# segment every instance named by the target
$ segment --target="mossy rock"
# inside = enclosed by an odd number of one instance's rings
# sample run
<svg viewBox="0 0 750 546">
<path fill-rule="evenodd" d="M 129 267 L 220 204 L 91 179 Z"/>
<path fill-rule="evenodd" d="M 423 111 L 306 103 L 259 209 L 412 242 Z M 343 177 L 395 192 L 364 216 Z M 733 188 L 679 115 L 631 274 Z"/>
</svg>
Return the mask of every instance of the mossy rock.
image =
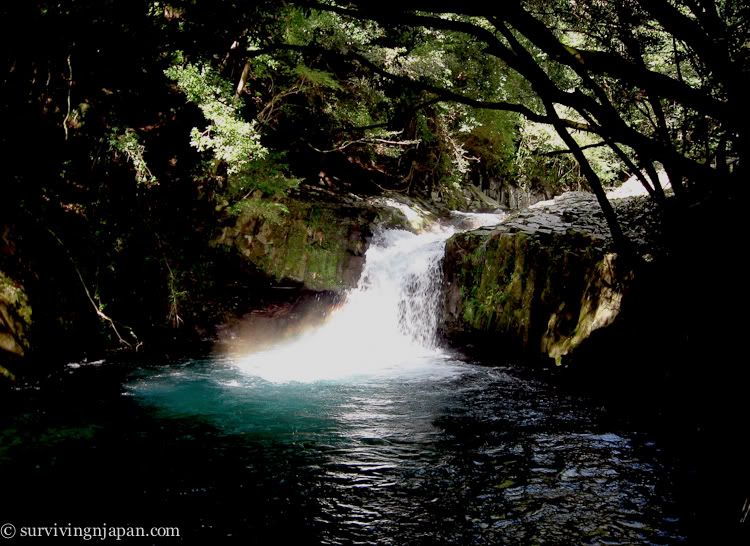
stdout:
<svg viewBox="0 0 750 546">
<path fill-rule="evenodd" d="M 249 215 L 241 216 L 233 226 L 225 229 L 218 242 L 233 246 L 247 259 L 268 275 L 280 282 L 291 281 L 301 283 L 308 289 L 319 291 L 339 291 L 356 285 L 364 263 L 364 254 L 371 231 L 370 224 L 377 218 L 377 211 L 366 206 L 360 207 L 324 202 L 311 202 L 291 199 L 285 203 L 289 211 L 281 222 L 275 223 L 260 220 Z"/>
<path fill-rule="evenodd" d="M 28 334 L 31 326 L 32 312 L 27 296 L 22 285 L 0 271 L 0 360 L 21 357 L 29 350 Z M 0 364 L 0 375 L 11 376 L 10 372 Z"/>
<path fill-rule="evenodd" d="M 443 329 L 448 337 L 467 335 L 508 353 L 549 357 L 560 363 L 596 330 L 608 327 L 618 318 L 623 299 L 632 281 L 632 272 L 622 267 L 616 254 L 604 252 L 586 233 L 573 231 L 555 235 L 530 234 L 519 232 L 479 230 L 456 235 L 448 241 L 444 260 L 445 302 Z"/>
</svg>

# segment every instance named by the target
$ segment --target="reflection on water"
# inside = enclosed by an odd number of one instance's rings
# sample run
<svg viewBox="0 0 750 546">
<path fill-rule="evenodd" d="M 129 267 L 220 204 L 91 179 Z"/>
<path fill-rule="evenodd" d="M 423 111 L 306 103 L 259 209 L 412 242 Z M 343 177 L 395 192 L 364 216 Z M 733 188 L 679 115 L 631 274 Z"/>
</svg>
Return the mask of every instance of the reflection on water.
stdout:
<svg viewBox="0 0 750 546">
<path fill-rule="evenodd" d="M 532 544 L 679 544 L 682 526 L 672 504 L 671 472 L 654 444 L 639 435 L 602 429 L 596 412 L 584 402 L 557 395 L 549 387 L 502 370 L 436 361 L 433 368 L 450 367 L 452 373 L 408 373 L 392 378 L 377 376 L 332 381 L 279 384 L 248 376 L 226 359 L 207 359 L 140 367 L 116 366 L 76 369 L 43 390 L 22 389 L 3 409 L 0 431 L 0 474 L 3 478 L 2 513 L 28 521 L 168 523 L 182 526 L 186 536 L 216 543 L 227 537 L 260 541 L 285 539 L 307 544 Z"/>
<path fill-rule="evenodd" d="M 596 411 L 586 404 L 557 394 L 550 387 L 502 369 L 483 368 L 455 360 L 437 346 L 434 338 L 443 245 L 454 227 L 440 227 L 420 235 L 396 231 L 385 232 L 371 245 L 361 283 L 320 329 L 256 354 L 167 362 L 69 367 L 64 375 L 49 378 L 42 389 L 28 384 L 0 403 L 0 517 L 21 524 L 180 526 L 184 541 L 208 544 L 227 542 L 315 544 L 673 544 L 681 542 L 682 523 L 674 514 L 671 472 L 655 445 L 635 434 L 602 429 Z M 498 218 L 464 214 L 461 222 L 494 222 Z"/>
<path fill-rule="evenodd" d="M 377 376 L 335 381 L 279 384 L 248 376 L 226 361 L 186 362 L 169 370 L 144 368 L 132 375 L 124 392 L 160 420 L 197 418 L 252 447 L 245 456 L 253 459 L 262 445 L 265 472 L 305 493 L 303 520 L 313 543 L 414 543 L 489 544 L 508 543 L 673 544 L 680 541 L 679 524 L 670 507 L 669 470 L 661 464 L 654 445 L 636 436 L 599 430 L 595 413 L 579 402 L 558 396 L 544 385 L 511 375 L 508 371 L 440 361 L 433 364 L 438 373 L 406 374 L 389 379 Z M 443 365 L 453 370 L 450 374 L 439 373 Z M 250 518 L 257 526 L 260 513 Z"/>
</svg>

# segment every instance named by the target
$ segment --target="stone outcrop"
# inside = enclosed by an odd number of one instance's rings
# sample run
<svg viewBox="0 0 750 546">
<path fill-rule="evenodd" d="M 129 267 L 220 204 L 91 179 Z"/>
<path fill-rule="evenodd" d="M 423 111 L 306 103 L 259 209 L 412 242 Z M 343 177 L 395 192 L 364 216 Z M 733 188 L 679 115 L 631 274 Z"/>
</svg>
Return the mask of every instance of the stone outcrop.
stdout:
<svg viewBox="0 0 750 546">
<path fill-rule="evenodd" d="M 289 211 L 278 224 L 246 215 L 240 216 L 234 225 L 224 229 L 217 243 L 231 246 L 263 272 L 277 281 L 298 283 L 307 289 L 317 291 L 339 291 L 356 286 L 364 264 L 364 254 L 375 226 L 398 227 L 411 230 L 420 228 L 419 218 L 408 218 L 404 211 L 410 212 L 404 203 L 383 199 L 368 200 L 360 198 L 312 199 L 308 197 L 304 199 L 289 199 L 285 204 Z"/>
<path fill-rule="evenodd" d="M 26 293 L 21 285 L 0 271 L 0 375 L 9 375 L 8 371 L 2 366 L 2 362 L 10 358 L 23 356 L 29 347 L 27 336 L 31 323 L 31 310 Z"/>
<path fill-rule="evenodd" d="M 506 210 L 523 210 L 537 203 L 551 198 L 563 192 L 560 188 L 545 185 L 538 180 L 521 183 L 517 181 L 491 176 L 487 177 L 475 177 L 470 184 L 465 185 L 464 192 L 471 190 L 481 193 L 484 200 L 488 199 L 494 202 L 496 207 L 500 207 Z"/>
<path fill-rule="evenodd" d="M 594 197 L 587 193 L 571 192 L 510 217 L 498 225 L 456 235 L 448 241 L 444 263 L 445 300 L 443 331 L 447 337 L 479 344 L 511 354 L 550 357 L 560 364 L 596 332 L 607 328 L 618 322 L 635 278 L 635 271 L 614 251 L 606 224 Z M 621 221 L 637 250 L 643 253 L 652 245 L 653 211 L 645 199 L 629 199 L 614 203 Z"/>
</svg>

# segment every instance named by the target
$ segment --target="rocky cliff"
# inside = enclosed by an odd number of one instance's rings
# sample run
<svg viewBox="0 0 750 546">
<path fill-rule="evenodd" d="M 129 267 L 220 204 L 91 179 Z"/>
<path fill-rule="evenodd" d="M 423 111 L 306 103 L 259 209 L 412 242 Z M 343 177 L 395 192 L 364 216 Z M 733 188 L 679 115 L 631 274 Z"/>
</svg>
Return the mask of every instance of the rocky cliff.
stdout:
<svg viewBox="0 0 750 546">
<path fill-rule="evenodd" d="M 632 260 L 626 261 L 613 250 L 606 225 L 594 197 L 590 194 L 571 192 L 510 217 L 499 225 L 455 235 L 448 242 L 443 266 L 445 289 L 443 332 L 447 337 L 510 354 L 551 358 L 560 364 L 596 332 L 608 329 L 620 319 L 637 276 Z M 636 249 L 647 262 L 652 258 L 647 253 L 652 243 L 655 211 L 645 199 L 634 198 L 615 202 L 618 214 Z"/>
</svg>

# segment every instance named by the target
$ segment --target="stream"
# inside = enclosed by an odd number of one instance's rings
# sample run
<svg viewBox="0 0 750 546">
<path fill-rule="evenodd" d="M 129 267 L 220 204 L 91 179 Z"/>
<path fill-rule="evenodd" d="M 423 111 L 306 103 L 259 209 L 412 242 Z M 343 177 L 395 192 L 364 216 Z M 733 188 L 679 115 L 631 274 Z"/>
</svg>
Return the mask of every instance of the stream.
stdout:
<svg viewBox="0 0 750 546">
<path fill-rule="evenodd" d="M 539 378 L 509 366 L 489 367 L 467 362 L 435 339 L 440 299 L 440 263 L 446 239 L 458 228 L 497 222 L 497 218 L 474 215 L 417 235 L 396 229 L 377 234 L 368 250 L 361 282 L 322 323 L 295 338 L 252 354 L 219 353 L 209 356 L 166 361 L 70 363 L 62 373 L 21 384 L 0 403 L 0 474 L 2 493 L 0 520 L 20 525 L 178 525 L 182 539 L 162 539 L 160 545 L 184 541 L 319 544 L 675 544 L 683 542 L 684 526 L 675 503 L 674 467 L 655 439 L 635 430 L 612 430 L 593 401 L 560 392 Z"/>
</svg>

